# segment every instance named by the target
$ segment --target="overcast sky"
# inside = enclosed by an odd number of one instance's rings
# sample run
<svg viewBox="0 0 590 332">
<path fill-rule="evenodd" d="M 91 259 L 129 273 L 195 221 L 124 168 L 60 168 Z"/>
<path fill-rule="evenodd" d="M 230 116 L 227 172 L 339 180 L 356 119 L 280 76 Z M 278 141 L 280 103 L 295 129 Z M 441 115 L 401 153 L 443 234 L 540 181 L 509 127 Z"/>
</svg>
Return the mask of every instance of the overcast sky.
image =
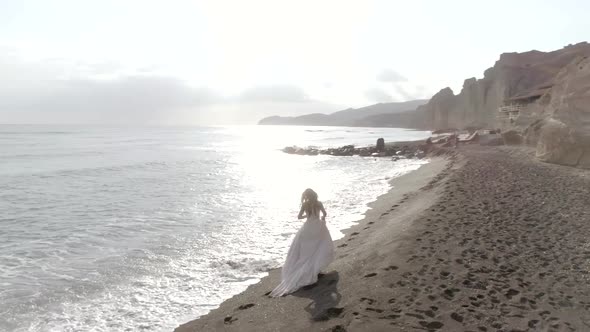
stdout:
<svg viewBox="0 0 590 332">
<path fill-rule="evenodd" d="M 142 0 L 0 0 L 0 123 L 103 123 L 180 124 L 254 123 L 261 117 L 274 114 L 293 115 L 315 112 L 328 112 L 375 103 L 427 98 L 448 85 L 458 94 L 465 78 L 482 76 L 485 69 L 493 65 L 502 52 L 537 50 L 547 51 L 590 39 L 590 1 L 538 1 L 414 0 L 410 1 L 236 0 L 187 1 L 181 0 L 154 1 Z"/>
</svg>

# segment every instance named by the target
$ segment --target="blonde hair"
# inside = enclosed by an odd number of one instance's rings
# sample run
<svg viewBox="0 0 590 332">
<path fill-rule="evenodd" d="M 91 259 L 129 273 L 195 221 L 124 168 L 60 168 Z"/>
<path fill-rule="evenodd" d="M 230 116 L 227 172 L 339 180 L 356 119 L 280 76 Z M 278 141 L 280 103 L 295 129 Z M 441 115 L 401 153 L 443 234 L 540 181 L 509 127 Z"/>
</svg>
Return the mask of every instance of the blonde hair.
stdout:
<svg viewBox="0 0 590 332">
<path fill-rule="evenodd" d="M 318 216 L 320 211 L 316 211 L 318 206 L 318 196 L 316 192 L 310 188 L 308 188 L 302 193 L 301 198 L 301 203 L 305 210 L 308 216 L 314 214 L 311 212 L 317 212 Z"/>
</svg>

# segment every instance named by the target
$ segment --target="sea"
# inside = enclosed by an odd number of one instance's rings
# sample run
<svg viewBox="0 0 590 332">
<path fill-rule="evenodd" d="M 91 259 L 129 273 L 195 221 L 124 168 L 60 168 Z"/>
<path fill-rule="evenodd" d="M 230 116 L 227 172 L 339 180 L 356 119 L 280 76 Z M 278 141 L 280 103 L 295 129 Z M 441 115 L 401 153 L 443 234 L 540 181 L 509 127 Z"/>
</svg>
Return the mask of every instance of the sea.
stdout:
<svg viewBox="0 0 590 332">
<path fill-rule="evenodd" d="M 365 146 L 373 144 L 381 137 L 387 142 L 425 139 L 431 132 L 386 128 L 309 127 L 287 126 L 141 127 L 61 126 L 37 125 L 0 125 L 0 331 L 171 331 L 177 326 L 204 314 L 266 275 L 269 270 L 281 266 L 291 241 L 302 222 L 297 219 L 301 193 L 307 188 L 314 188 L 327 209 L 329 229 L 334 239 L 342 237 L 342 230 L 355 224 L 368 209 L 367 204 L 390 189 L 389 180 L 418 168 L 428 160 L 394 160 L 387 158 L 288 155 L 280 150 L 286 146 L 336 147 L 350 144 Z"/>
</svg>

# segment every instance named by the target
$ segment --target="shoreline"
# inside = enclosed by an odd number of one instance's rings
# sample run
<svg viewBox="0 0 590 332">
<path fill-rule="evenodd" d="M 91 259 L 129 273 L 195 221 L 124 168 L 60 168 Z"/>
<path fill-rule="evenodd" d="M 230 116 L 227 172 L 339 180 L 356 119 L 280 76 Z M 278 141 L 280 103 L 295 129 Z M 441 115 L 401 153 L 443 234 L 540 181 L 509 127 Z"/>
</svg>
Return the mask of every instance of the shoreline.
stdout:
<svg viewBox="0 0 590 332">
<path fill-rule="evenodd" d="M 230 329 L 234 329 L 238 331 L 261 331 L 260 326 L 255 320 L 249 319 L 249 326 L 244 326 L 244 318 L 238 323 L 239 318 L 238 313 L 242 312 L 249 315 L 261 305 L 260 300 L 264 298 L 265 306 L 273 306 L 272 300 L 283 302 L 290 298 L 298 297 L 298 293 L 306 292 L 305 290 L 301 290 L 291 295 L 276 300 L 264 295 L 280 282 L 280 268 L 269 271 L 267 276 L 263 277 L 256 283 L 251 285 L 244 291 L 222 302 L 217 308 L 198 318 L 178 326 L 175 330 L 176 332 Z M 399 201 L 403 204 L 407 199 L 407 197 L 435 180 L 436 176 L 445 170 L 451 163 L 448 159 L 438 156 L 433 156 L 428 163 L 421 166 L 417 169 L 398 177 L 389 180 L 390 187 L 388 192 L 377 197 L 375 201 L 368 204 L 364 217 L 348 228 L 340 230 L 345 236 L 334 241 L 335 249 L 335 261 L 342 261 L 341 264 L 346 264 L 346 248 L 350 240 L 359 238 L 358 234 L 367 229 L 373 224 L 372 220 L 386 216 L 391 210 L 391 201 Z M 320 285 L 335 276 L 334 261 L 326 270 L 326 277 L 321 278 L 316 285 Z M 274 330 L 279 331 L 288 328 L 289 324 L 282 326 L 263 328 L 263 330 Z M 261 293 L 261 289 L 268 289 Z"/>
<path fill-rule="evenodd" d="M 316 284 L 276 300 L 265 296 L 279 283 L 280 270 L 274 270 L 265 278 L 242 293 L 227 300 L 209 314 L 177 327 L 176 332 L 201 331 L 481 331 L 590 331 L 590 207 L 590 171 L 540 162 L 526 148 L 466 146 L 453 153 L 435 170 L 427 171 L 435 162 L 395 179 L 393 190 L 379 197 L 360 223 L 343 232 L 347 235 L 336 242 L 336 258 Z M 432 152 L 444 154 L 445 150 Z"/>
</svg>

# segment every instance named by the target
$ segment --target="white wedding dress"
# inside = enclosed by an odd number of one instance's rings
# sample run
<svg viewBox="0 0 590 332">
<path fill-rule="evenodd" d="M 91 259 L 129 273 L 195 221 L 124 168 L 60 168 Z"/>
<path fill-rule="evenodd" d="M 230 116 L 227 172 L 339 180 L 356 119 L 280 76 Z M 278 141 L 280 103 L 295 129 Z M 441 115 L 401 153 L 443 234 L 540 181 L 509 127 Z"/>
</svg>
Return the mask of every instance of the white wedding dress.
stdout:
<svg viewBox="0 0 590 332">
<path fill-rule="evenodd" d="M 282 282 L 271 292 L 270 296 L 275 297 L 279 297 L 294 292 L 304 286 L 317 282 L 319 272 L 330 264 L 333 259 L 334 251 L 333 242 L 325 221 L 321 220 L 318 215 L 309 215 L 306 221 L 296 235 L 288 252 L 286 260 L 282 270 Z"/>
</svg>

